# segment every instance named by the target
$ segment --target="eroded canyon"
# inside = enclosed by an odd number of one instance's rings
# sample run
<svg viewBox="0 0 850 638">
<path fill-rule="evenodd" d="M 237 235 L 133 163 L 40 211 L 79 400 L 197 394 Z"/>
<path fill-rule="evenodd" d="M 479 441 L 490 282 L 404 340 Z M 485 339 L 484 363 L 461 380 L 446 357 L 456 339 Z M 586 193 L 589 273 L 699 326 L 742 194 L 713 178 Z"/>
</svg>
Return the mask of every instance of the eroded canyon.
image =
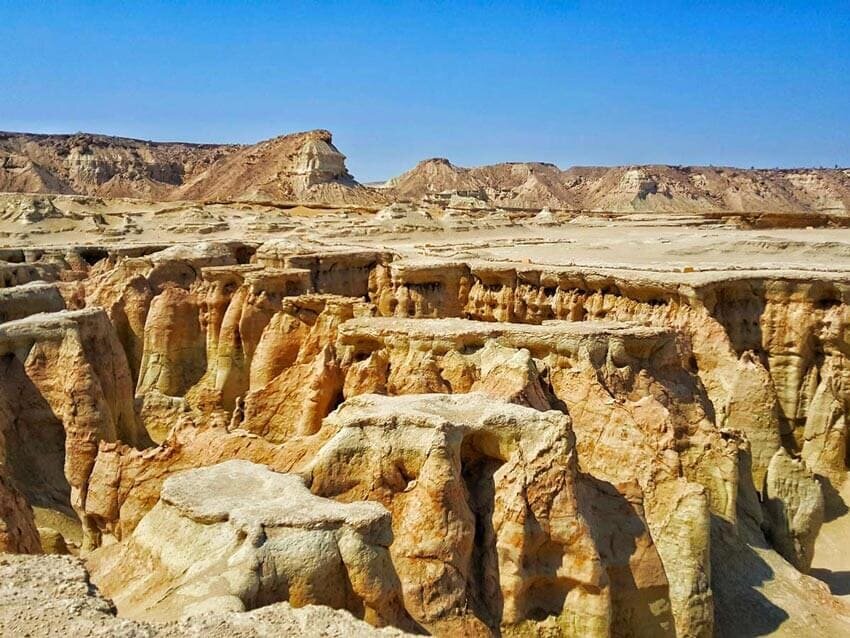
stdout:
<svg viewBox="0 0 850 638">
<path fill-rule="evenodd" d="M 160 148 L 174 169 L 166 173 L 143 146 L 132 152 L 132 173 L 89 161 L 91 138 L 83 149 L 20 144 L 5 165 L 9 190 L 49 191 L 48 177 L 29 188 L 34 161 L 65 156 L 62 194 L 5 193 L 0 215 L 0 430 L 1 629 L 9 633 L 165 636 L 433 634 L 439 636 L 841 636 L 850 634 L 850 563 L 843 546 L 850 528 L 847 413 L 850 406 L 850 233 L 837 184 L 846 184 L 846 171 L 827 176 L 833 200 L 808 196 L 807 205 L 728 206 L 724 195 L 689 206 L 622 178 L 611 208 L 556 206 L 490 170 L 467 171 L 448 185 L 425 171 L 374 190 L 355 183 L 325 131 L 254 147 L 203 147 L 189 168 L 181 147 Z M 127 184 L 141 181 L 152 199 L 123 199 Z M 232 198 L 226 187 L 248 183 L 258 197 Z"/>
</svg>

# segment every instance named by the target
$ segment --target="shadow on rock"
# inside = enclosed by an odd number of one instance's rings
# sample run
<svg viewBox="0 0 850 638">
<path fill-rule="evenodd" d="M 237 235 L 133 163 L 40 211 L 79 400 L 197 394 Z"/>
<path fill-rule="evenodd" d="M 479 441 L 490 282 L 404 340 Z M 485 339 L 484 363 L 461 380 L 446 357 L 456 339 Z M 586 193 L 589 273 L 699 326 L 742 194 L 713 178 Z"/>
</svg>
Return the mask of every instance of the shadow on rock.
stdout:
<svg viewBox="0 0 850 638">
<path fill-rule="evenodd" d="M 776 630 L 789 618 L 789 614 L 766 597 L 758 588 L 774 578 L 774 571 L 759 555 L 755 547 L 769 548 L 760 533 L 752 531 L 747 535 L 752 546 L 742 537 L 745 533 L 737 534 L 730 523 L 712 515 L 712 538 L 711 555 L 712 585 L 715 603 L 715 635 L 745 638 L 767 635 Z"/>
<path fill-rule="evenodd" d="M 834 571 L 824 568 L 812 568 L 808 574 L 824 582 L 829 588 L 831 593 L 836 596 L 842 596 L 850 594 L 850 571 Z"/>
</svg>

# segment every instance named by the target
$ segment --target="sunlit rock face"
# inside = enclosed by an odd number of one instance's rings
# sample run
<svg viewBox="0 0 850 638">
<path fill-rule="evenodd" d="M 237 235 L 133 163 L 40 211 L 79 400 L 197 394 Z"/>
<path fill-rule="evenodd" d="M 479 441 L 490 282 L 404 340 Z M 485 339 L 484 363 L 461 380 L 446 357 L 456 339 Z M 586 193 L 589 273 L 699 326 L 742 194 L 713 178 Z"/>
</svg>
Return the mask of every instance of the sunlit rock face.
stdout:
<svg viewBox="0 0 850 638">
<path fill-rule="evenodd" d="M 104 311 L 95 309 L 39 314 L 0 325 L 0 345 L 3 373 L 0 377 L 0 410 L 5 448 L 3 458 L 11 476 L 30 504 L 72 518 L 83 514 L 88 481 L 97 453 L 98 441 L 119 439 L 136 446 L 149 444 L 150 440 L 134 414 L 131 376 L 124 354 Z"/>
<path fill-rule="evenodd" d="M 360 498 L 382 502 L 392 513 L 394 540 L 389 549 L 403 589 L 405 606 L 416 622 L 441 635 L 457 631 L 485 635 L 502 627 L 507 634 L 529 630 L 536 620 L 564 631 L 592 635 L 609 634 L 610 596 L 607 574 L 577 496 L 578 471 L 570 422 L 566 415 L 496 402 L 479 393 L 464 395 L 416 395 L 392 398 L 368 395 L 345 402 L 322 426 L 336 431 L 307 467 L 312 492 L 349 502 Z"/>
<path fill-rule="evenodd" d="M 144 517 L 124 543 L 99 550 L 90 557 L 95 581 L 126 615 L 150 619 L 170 619 L 206 611 L 243 611 L 286 600 L 296 607 L 315 603 L 353 611 L 375 624 L 405 625 L 406 617 L 400 603 L 400 593 L 387 548 L 392 538 L 389 512 L 376 502 L 362 502 L 345 504 L 313 496 L 299 476 L 276 473 L 253 463 L 236 460 L 176 474 L 164 482 L 157 504 Z"/>
<path fill-rule="evenodd" d="M 5 555 L 0 566 L 0 592 L 5 602 L 0 611 L 0 634 L 17 635 L 28 632 L 37 636 L 70 635 L 104 635 L 143 636 L 155 638 L 178 638 L 190 635 L 201 635 L 213 638 L 226 638 L 236 635 L 248 638 L 265 638 L 271 635 L 296 635 L 311 638 L 325 638 L 329 636 L 349 636 L 357 638 L 389 638 L 413 635 L 392 627 L 377 629 L 358 619 L 348 612 L 317 605 L 296 608 L 287 602 L 273 603 L 249 612 L 235 612 L 222 609 L 198 614 L 170 623 L 129 619 L 117 616 L 114 604 L 92 585 L 89 574 L 80 558 L 65 556 L 45 556 Z"/>
<path fill-rule="evenodd" d="M 816 579 L 818 542 L 841 518 L 840 491 L 846 476 L 847 282 L 832 274 L 653 272 L 486 262 L 458 254 L 403 256 L 385 247 L 304 247 L 288 238 L 257 247 L 237 242 L 48 255 L 30 263 L 36 282 L 0 289 L 0 550 L 79 554 L 120 613 L 144 623 L 289 605 L 319 604 L 346 611 L 373 625 L 444 635 L 706 636 L 752 628 L 741 607 L 787 609 L 823 624 L 824 635 L 840 635 L 850 614 Z M 304 166 L 327 168 L 318 145 Z"/>
<path fill-rule="evenodd" d="M 330 137 L 316 136 L 307 141 L 299 150 L 294 160 L 293 172 L 296 177 L 297 187 L 305 189 L 315 185 L 333 181 L 343 181 L 351 185 L 355 183 L 345 166 L 345 157 L 331 142 Z"/>
<path fill-rule="evenodd" d="M 613 584 L 621 606 L 614 607 L 615 628 L 622 632 L 634 613 L 661 630 L 700 634 L 710 630 L 712 613 L 709 567 L 709 514 L 735 522 L 740 488 L 752 507 L 756 495 L 739 484 L 740 461 L 737 439 L 720 434 L 705 413 L 710 404 L 697 376 L 683 368 L 683 357 L 670 331 L 602 323 L 578 324 L 563 322 L 535 325 L 474 322 L 466 320 L 406 320 L 377 318 L 352 320 L 343 325 L 338 342 L 343 358 L 355 360 L 348 371 L 355 379 L 346 379 L 346 396 L 355 395 L 360 388 L 390 394 L 479 391 L 489 396 L 542 410 L 558 408 L 571 414 L 579 467 L 597 481 L 588 483 L 609 496 L 613 510 L 628 514 L 649 548 L 635 544 L 632 558 L 611 555 L 609 569 L 623 568 L 623 561 L 636 573 Z M 650 567 L 644 565 L 645 551 L 651 552 Z M 646 587 L 641 580 L 649 571 L 650 575 Z M 607 524 L 602 522 L 598 532 L 602 535 Z"/>
<path fill-rule="evenodd" d="M 65 302 L 57 286 L 43 282 L 31 282 L 33 283 L 7 288 L 0 288 L 0 323 L 24 318 L 30 315 L 46 312 L 56 312 L 66 308 Z"/>
<path fill-rule="evenodd" d="M 768 273 L 727 277 L 715 274 L 640 273 L 600 269 L 550 269 L 470 263 L 401 260 L 377 271 L 376 284 L 370 295 L 381 315 L 401 317 L 459 317 L 489 321 L 535 323 L 556 319 L 572 321 L 628 321 L 674 328 L 691 348 L 694 366 L 707 390 L 718 424 L 747 432 L 754 446 L 754 480 L 761 491 L 764 472 L 781 439 L 794 448 L 806 448 L 805 454 L 818 466 L 818 473 L 828 476 L 830 464 L 842 473 L 843 420 L 847 397 L 843 381 L 849 287 L 846 282 L 816 281 L 799 275 L 772 278 Z M 829 453 L 821 449 L 825 438 L 830 438 Z"/>
<path fill-rule="evenodd" d="M 154 143 L 138 140 L 91 134 L 32 136 L 25 134 L 3 134 L 0 138 L 0 189 L 5 192 L 84 194 L 105 197 L 151 198 L 155 200 L 301 201 L 377 203 L 383 201 L 382 193 L 359 185 L 346 170 L 344 155 L 333 145 L 331 132 L 324 130 L 315 130 L 281 136 L 249 145 L 222 144 Z"/>
</svg>

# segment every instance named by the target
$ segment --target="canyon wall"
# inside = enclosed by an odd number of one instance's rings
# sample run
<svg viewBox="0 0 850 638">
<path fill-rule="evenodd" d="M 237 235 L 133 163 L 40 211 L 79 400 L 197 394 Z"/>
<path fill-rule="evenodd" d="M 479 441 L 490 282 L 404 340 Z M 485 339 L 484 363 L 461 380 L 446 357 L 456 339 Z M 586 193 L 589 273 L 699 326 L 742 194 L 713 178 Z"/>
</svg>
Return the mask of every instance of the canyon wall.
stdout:
<svg viewBox="0 0 850 638">
<path fill-rule="evenodd" d="M 241 611 L 283 603 L 330 605 L 379 626 L 391 625 L 406 631 L 472 635 L 707 636 L 744 626 L 734 605 L 794 605 L 795 617 L 816 618 L 827 634 L 850 628 L 850 612 L 807 573 L 822 523 L 839 515 L 835 495 L 846 475 L 846 393 L 844 380 L 850 280 L 834 272 L 671 273 L 403 257 L 385 249 L 296 249 L 275 241 L 257 248 L 234 242 L 127 254 L 109 251 L 91 264 L 70 254 L 42 256 L 29 267 L 57 264 L 50 282 L 0 288 L 1 428 L 9 497 L 3 499 L 4 543 L 16 552 L 65 547 L 86 557 L 94 582 L 116 601 L 119 613 L 144 621 L 174 621 L 202 610 Z M 770 566 L 769 584 L 760 591 L 726 562 Z M 782 627 L 791 633 L 801 626 L 792 618 Z"/>
</svg>

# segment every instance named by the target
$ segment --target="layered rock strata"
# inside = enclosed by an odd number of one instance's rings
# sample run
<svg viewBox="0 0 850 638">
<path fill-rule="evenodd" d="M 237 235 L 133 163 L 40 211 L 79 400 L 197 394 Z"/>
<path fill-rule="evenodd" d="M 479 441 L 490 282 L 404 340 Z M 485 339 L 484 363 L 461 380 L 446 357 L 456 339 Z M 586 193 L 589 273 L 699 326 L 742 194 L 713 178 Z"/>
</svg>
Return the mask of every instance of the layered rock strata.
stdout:
<svg viewBox="0 0 850 638">
<path fill-rule="evenodd" d="M 5 442 L 3 464 L 30 505 L 70 518 L 83 517 L 89 478 L 97 454 L 98 442 L 120 440 L 136 446 L 148 444 L 150 440 L 134 414 L 131 377 L 124 354 L 105 313 L 99 309 L 39 314 L 0 325 L 0 431 Z"/>
<path fill-rule="evenodd" d="M 57 312 L 65 309 L 66 305 L 58 288 L 54 285 L 41 282 L 34 282 L 29 284 L 11 287 L 6 289 L 0 288 L 0 323 L 24 318 L 30 315 L 48 312 Z"/>
<path fill-rule="evenodd" d="M 85 194 L 106 197 L 145 197 L 160 200 L 284 200 L 338 202 L 359 202 L 382 201 L 381 194 L 359 185 L 346 170 L 344 155 L 333 145 L 330 131 L 316 130 L 277 137 L 251 145 L 215 144 L 161 143 L 92 134 L 44 135 L 0 132 L 0 190 L 19 192 Z"/>
<path fill-rule="evenodd" d="M 157 200 L 309 202 L 380 205 L 388 201 L 413 200 L 471 208 L 498 207 L 513 209 L 560 209 L 633 212 L 740 212 L 794 214 L 842 215 L 850 208 L 850 169 L 747 169 L 727 167 L 645 165 L 606 167 L 571 167 L 564 170 L 545 162 L 519 162 L 462 168 L 443 158 L 428 159 L 376 189 L 360 186 L 345 168 L 345 156 L 334 146 L 330 131 L 316 130 L 279 136 L 250 145 L 154 142 L 87 133 L 52 135 L 0 132 L 0 190 L 9 192 L 85 194 L 103 197 L 133 197 Z"/>
<path fill-rule="evenodd" d="M 264 638 L 286 635 L 296 635 L 311 638 L 390 638 L 410 635 L 393 628 L 376 629 L 348 613 L 318 606 L 308 606 L 296 609 L 285 602 L 272 604 L 251 612 L 239 613 L 219 611 L 167 623 L 145 622 L 116 617 L 114 606 L 91 583 L 87 572 L 79 559 L 59 556 L 7 556 L 0 559 L 0 634 L 12 636 L 25 635 L 41 638 L 60 635 L 115 636 L 136 636 L 148 638 L 182 638 L 186 636 Z"/>
<path fill-rule="evenodd" d="M 480 392 L 544 410 L 558 407 L 572 416 L 580 467 L 598 480 L 595 488 L 620 500 L 643 537 L 643 548 L 662 560 L 647 567 L 637 555 L 625 561 L 634 572 L 620 594 L 623 607 L 615 609 L 615 619 L 626 625 L 642 614 L 648 622 L 660 622 L 648 612 L 640 582 L 655 570 L 668 574 L 661 582 L 649 575 L 649 592 L 655 587 L 664 592 L 652 606 L 669 605 L 681 636 L 710 634 L 712 611 L 709 566 L 710 512 L 734 523 L 737 519 L 739 497 L 751 511 L 759 511 L 750 483 L 739 481 L 739 440 L 717 431 L 706 413 L 710 405 L 697 377 L 682 367 L 688 353 L 679 351 L 672 332 L 664 329 L 629 327 L 600 323 L 551 322 L 540 325 L 499 324 L 461 320 L 409 320 L 376 318 L 351 320 L 341 327 L 339 342 L 344 361 L 353 360 L 345 383 L 347 397 L 364 390 L 404 395 L 413 392 Z M 610 556 L 612 564 L 623 558 Z"/>
<path fill-rule="evenodd" d="M 502 404 L 475 393 L 463 396 L 428 395 L 391 398 L 367 395 L 348 401 L 322 424 L 334 432 L 306 468 L 312 492 L 348 502 L 363 499 L 380 501 L 392 512 L 393 536 L 390 552 L 401 583 L 406 609 L 417 622 L 438 635 L 484 635 L 501 631 L 506 635 L 538 630 L 599 637 L 609 633 L 610 599 L 607 576 L 587 520 L 583 517 L 577 496 L 578 472 L 569 420 L 564 414 Z"/>
<path fill-rule="evenodd" d="M 71 250 L 30 256 L 51 267 L 30 274 L 50 282 L 4 288 L 0 295 L 0 430 L 3 436 L 0 547 L 25 552 L 82 550 L 123 611 L 172 618 L 195 609 L 201 589 L 236 610 L 285 599 L 330 604 L 371 621 L 440 634 L 677 635 L 759 632 L 740 610 L 750 605 L 776 626 L 801 631 L 796 619 L 780 619 L 772 609 L 795 609 L 828 633 L 840 632 L 850 614 L 816 580 L 805 577 L 822 524 L 842 515 L 837 491 L 846 476 L 845 364 L 848 285 L 843 276 L 824 272 L 663 273 L 403 258 L 385 249 L 318 250 L 284 241 L 260 246 L 214 244 L 95 253 Z M 384 572 L 368 562 L 366 581 L 350 572 L 339 525 L 334 566 L 344 597 L 306 584 L 293 599 L 273 577 L 256 584 L 250 569 L 281 549 L 270 536 L 250 545 L 239 534 L 243 503 L 232 494 L 209 531 L 195 508 L 164 493 L 181 472 L 240 458 L 293 476 L 269 479 L 286 498 L 257 490 L 264 527 L 296 500 L 318 510 L 364 499 L 385 506 L 389 536 L 356 556 L 384 552 Z M 236 568 L 238 579 L 208 579 L 180 570 L 178 555 L 190 555 L 207 532 L 235 552 L 227 567 L 199 552 L 207 576 Z M 110 566 L 120 558 L 140 571 L 137 590 Z M 296 571 L 271 571 L 292 582 L 317 583 L 303 560 Z M 231 483 L 220 473 L 200 469 L 208 495 Z M 394 592 L 398 605 L 379 609 L 377 592 Z M 176 553 L 153 529 L 173 526 Z M 759 584 L 729 566 L 740 563 Z M 255 597 L 266 583 L 277 593 Z"/>
<path fill-rule="evenodd" d="M 297 607 L 315 603 L 355 612 L 375 625 L 392 624 L 402 627 L 406 622 L 387 547 L 392 539 L 389 514 L 380 504 L 367 502 L 343 504 L 313 496 L 298 476 L 277 473 L 245 461 L 230 461 L 210 467 L 179 473 L 166 480 L 157 503 L 123 544 L 103 548 L 91 556 L 94 580 L 126 616 L 165 620 L 211 611 L 243 611 L 286 600 Z"/>
<path fill-rule="evenodd" d="M 850 280 L 815 272 L 721 274 L 632 272 L 612 270 L 523 267 L 509 264 L 451 262 L 447 263 L 398 260 L 375 270 L 370 297 L 382 315 L 401 317 L 461 317 L 491 321 L 538 323 L 553 319 L 573 321 L 630 321 L 673 328 L 683 336 L 693 353 L 693 364 L 706 388 L 719 424 L 746 432 L 753 445 L 753 478 L 760 492 L 769 461 L 781 445 L 805 455 L 819 474 L 829 477 L 831 471 L 844 472 L 842 426 L 848 398 L 843 380 Z"/>
</svg>

